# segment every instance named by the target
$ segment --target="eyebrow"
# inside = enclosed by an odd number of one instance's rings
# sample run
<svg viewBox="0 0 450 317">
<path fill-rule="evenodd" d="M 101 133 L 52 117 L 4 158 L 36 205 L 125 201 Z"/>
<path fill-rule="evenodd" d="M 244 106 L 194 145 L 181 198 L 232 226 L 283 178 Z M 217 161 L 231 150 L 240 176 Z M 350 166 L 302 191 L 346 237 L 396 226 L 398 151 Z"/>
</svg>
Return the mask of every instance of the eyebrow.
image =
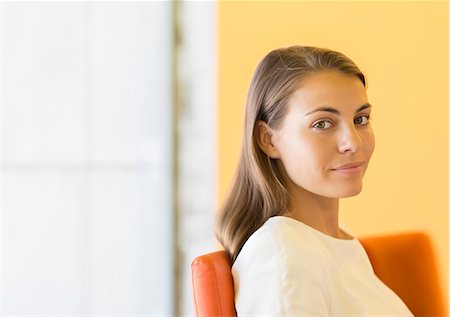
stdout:
<svg viewBox="0 0 450 317">
<path fill-rule="evenodd" d="M 305 116 L 321 111 L 330 112 L 335 114 L 340 115 L 340 113 L 337 109 L 329 107 L 319 107 L 307 113 Z M 355 113 L 357 113 L 365 109 L 370 108 L 371 108 L 371 105 L 369 103 L 365 103 L 356 110 Z"/>
</svg>

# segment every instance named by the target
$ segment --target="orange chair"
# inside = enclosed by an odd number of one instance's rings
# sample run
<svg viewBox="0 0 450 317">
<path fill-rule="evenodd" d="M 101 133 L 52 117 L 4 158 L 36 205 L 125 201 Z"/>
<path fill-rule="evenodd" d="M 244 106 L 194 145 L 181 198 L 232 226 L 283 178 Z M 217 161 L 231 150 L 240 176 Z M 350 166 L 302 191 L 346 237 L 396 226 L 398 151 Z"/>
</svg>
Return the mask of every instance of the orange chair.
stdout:
<svg viewBox="0 0 450 317">
<path fill-rule="evenodd" d="M 447 316 L 440 287 L 433 250 L 428 236 L 420 233 L 394 235 L 364 238 L 360 240 L 368 255 L 377 276 L 400 296 L 415 316 L 425 316 L 442 317 Z M 236 313 L 234 305 L 234 292 L 230 261 L 224 250 L 197 257 L 192 264 L 192 278 L 195 308 L 197 317 L 235 317 Z"/>
<path fill-rule="evenodd" d="M 431 242 L 428 236 L 422 233 L 410 233 L 385 236 L 369 237 L 360 239 L 361 244 L 363 245 L 374 269 L 375 274 L 401 298 L 415 316 L 424 316 L 443 317 L 447 315 L 439 280 L 436 262 Z"/>
<path fill-rule="evenodd" d="M 192 264 L 192 278 L 194 302 L 196 313 L 198 317 L 235 317 L 236 313 L 234 303 L 234 286 L 231 271 L 231 265 L 230 260 L 225 251 L 219 251 L 207 254 L 197 257 Z"/>
</svg>

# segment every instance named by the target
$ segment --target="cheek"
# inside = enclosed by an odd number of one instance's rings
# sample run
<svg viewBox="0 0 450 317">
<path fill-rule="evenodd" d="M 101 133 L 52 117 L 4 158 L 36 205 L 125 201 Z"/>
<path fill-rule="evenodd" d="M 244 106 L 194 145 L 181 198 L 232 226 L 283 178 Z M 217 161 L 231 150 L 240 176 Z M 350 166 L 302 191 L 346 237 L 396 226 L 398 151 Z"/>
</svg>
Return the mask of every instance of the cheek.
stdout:
<svg viewBox="0 0 450 317">
<path fill-rule="evenodd" d="M 370 129 L 365 137 L 364 146 L 365 151 L 367 156 L 369 160 L 375 148 L 375 137 L 373 131 Z"/>
<path fill-rule="evenodd" d="M 295 139 L 291 138 L 288 142 L 283 143 L 279 150 L 282 163 L 289 172 L 299 171 L 301 169 L 306 169 L 311 170 L 319 164 L 323 163 L 327 156 L 327 150 L 330 144 L 326 144 L 331 140 L 320 140 L 303 135 L 301 135 Z"/>
</svg>

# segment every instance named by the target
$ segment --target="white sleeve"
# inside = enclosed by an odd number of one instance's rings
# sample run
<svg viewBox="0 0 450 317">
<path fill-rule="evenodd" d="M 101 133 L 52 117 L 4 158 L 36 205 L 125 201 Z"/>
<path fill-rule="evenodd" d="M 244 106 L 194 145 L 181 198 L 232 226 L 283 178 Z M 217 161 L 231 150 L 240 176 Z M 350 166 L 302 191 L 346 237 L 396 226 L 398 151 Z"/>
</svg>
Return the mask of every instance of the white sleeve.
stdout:
<svg viewBox="0 0 450 317">
<path fill-rule="evenodd" d="M 253 237 L 247 241 L 233 266 L 233 275 L 235 287 L 235 304 L 238 317 L 275 316 L 289 317 L 314 316 L 329 316 L 329 301 L 327 291 L 328 277 L 323 268 L 324 255 L 312 245 L 299 245 L 294 241 L 289 240 L 289 236 L 285 237 L 266 232 Z"/>
</svg>

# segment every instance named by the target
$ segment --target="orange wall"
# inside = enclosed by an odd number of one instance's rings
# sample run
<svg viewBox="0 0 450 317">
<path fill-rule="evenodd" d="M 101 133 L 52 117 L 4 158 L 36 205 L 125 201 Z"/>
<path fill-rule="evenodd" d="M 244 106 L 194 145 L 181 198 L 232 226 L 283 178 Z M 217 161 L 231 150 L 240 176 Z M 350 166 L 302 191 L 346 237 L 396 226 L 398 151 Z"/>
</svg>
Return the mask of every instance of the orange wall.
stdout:
<svg viewBox="0 0 450 317">
<path fill-rule="evenodd" d="M 448 187 L 447 183 L 448 127 L 447 97 L 448 79 L 448 10 L 446 2 L 246 2 L 223 1 L 218 4 L 219 50 L 218 169 L 218 197 L 221 202 L 229 187 L 238 158 L 246 94 L 252 74 L 259 60 L 272 49 L 296 44 L 326 47 L 343 52 L 355 61 L 367 75 L 369 84 L 368 95 L 373 108 L 373 126 L 376 136 L 377 146 L 365 178 L 365 187 L 361 195 L 341 201 L 341 220 L 358 236 L 412 230 L 420 230 L 430 234 L 436 248 L 444 293 L 447 294 L 448 244 Z"/>
</svg>

